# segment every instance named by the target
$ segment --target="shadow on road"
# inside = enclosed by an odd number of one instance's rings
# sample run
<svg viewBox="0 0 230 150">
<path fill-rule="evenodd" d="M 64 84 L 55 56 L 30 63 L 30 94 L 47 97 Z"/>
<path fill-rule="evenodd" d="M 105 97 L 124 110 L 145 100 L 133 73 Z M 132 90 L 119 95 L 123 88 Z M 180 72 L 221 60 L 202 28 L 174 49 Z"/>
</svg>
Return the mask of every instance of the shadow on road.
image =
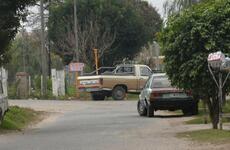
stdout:
<svg viewBox="0 0 230 150">
<path fill-rule="evenodd" d="M 176 118 L 185 117 L 189 117 L 191 116 L 187 116 L 182 114 L 180 115 L 156 115 L 153 117 L 158 118 Z"/>
</svg>

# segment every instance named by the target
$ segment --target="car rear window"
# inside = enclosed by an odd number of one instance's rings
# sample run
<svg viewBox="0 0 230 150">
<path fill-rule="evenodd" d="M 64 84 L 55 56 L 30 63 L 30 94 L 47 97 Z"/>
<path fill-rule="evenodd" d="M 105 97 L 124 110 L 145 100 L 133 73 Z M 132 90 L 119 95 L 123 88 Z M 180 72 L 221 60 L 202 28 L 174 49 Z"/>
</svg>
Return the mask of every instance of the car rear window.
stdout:
<svg viewBox="0 0 230 150">
<path fill-rule="evenodd" d="M 171 84 L 171 83 L 168 78 L 167 76 L 158 76 L 160 77 L 155 77 L 153 78 L 151 87 L 154 88 L 165 88 L 172 87 Z"/>
</svg>

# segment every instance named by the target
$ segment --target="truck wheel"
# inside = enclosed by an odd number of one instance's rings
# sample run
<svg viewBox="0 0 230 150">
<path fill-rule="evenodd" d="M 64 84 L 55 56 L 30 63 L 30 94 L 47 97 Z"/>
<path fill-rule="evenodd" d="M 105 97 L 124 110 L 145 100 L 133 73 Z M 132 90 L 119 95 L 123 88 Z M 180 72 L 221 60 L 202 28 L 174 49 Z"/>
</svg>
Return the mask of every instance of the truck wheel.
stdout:
<svg viewBox="0 0 230 150">
<path fill-rule="evenodd" d="M 105 95 L 102 93 L 97 92 L 93 92 L 92 91 L 91 96 L 93 100 L 98 100 L 96 101 L 100 100 L 104 100 L 105 99 Z"/>
<path fill-rule="evenodd" d="M 143 103 L 141 103 L 140 99 L 137 104 L 137 109 L 140 116 L 146 116 L 147 114 L 147 110 Z"/>
<path fill-rule="evenodd" d="M 150 104 L 147 109 L 147 116 L 150 117 L 154 117 L 154 109 L 153 104 Z"/>
<path fill-rule="evenodd" d="M 124 100 L 124 99 L 126 96 L 126 90 L 121 86 L 117 86 L 113 89 L 112 94 L 112 96 L 114 100 Z"/>
</svg>

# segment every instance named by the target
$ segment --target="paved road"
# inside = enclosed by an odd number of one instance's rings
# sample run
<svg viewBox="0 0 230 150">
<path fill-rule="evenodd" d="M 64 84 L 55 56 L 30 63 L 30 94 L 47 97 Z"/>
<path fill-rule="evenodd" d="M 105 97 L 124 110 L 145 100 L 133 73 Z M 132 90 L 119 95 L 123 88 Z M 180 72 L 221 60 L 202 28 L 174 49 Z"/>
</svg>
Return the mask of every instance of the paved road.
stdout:
<svg viewBox="0 0 230 150">
<path fill-rule="evenodd" d="M 56 119 L 27 130 L 22 133 L 17 133 L 6 135 L 0 135 L 0 150 L 154 150 L 175 150 L 196 149 L 191 141 L 176 138 L 175 135 L 177 131 L 180 127 L 184 118 L 179 116 L 169 116 L 163 112 L 158 112 L 158 117 L 152 118 L 139 117 L 136 111 L 136 101 L 119 101 L 89 102 L 70 101 L 66 102 L 58 101 L 11 101 L 10 104 L 31 107 L 38 110 L 43 110 L 55 112 L 59 112 L 59 113 Z"/>
</svg>

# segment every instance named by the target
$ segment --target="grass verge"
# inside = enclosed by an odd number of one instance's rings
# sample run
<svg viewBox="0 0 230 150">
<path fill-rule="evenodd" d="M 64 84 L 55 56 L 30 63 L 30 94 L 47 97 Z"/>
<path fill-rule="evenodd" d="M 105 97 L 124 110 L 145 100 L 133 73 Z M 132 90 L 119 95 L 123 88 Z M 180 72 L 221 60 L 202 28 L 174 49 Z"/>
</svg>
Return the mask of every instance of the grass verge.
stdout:
<svg viewBox="0 0 230 150">
<path fill-rule="evenodd" d="M 191 139 L 195 141 L 202 142 L 206 142 L 218 144 L 219 142 L 219 144 L 224 143 L 229 143 L 230 141 L 230 131 L 224 130 L 217 130 L 211 129 L 208 129 L 204 130 L 192 131 L 180 133 L 177 134 L 177 137 L 183 138 L 187 138 Z"/>
<path fill-rule="evenodd" d="M 185 122 L 187 124 L 204 124 L 205 117 L 205 115 L 207 119 L 207 123 L 211 123 L 211 120 L 210 119 L 208 109 L 206 115 L 204 109 L 200 104 L 199 106 L 199 114 L 192 119 Z M 230 100 L 228 100 L 228 101 L 224 107 L 223 106 L 223 110 L 224 114 L 229 114 L 230 112 Z M 230 122 L 230 118 L 225 118 L 227 117 L 223 118 L 223 122 L 226 123 L 226 122 Z"/>
<path fill-rule="evenodd" d="M 6 114 L 4 118 L 3 122 L 0 127 L 0 131 L 9 130 L 20 130 L 25 128 L 33 123 L 36 123 L 42 120 L 44 112 L 35 111 L 31 109 L 27 108 L 21 108 L 17 106 L 13 106 L 9 108 L 9 110 Z"/>
</svg>

